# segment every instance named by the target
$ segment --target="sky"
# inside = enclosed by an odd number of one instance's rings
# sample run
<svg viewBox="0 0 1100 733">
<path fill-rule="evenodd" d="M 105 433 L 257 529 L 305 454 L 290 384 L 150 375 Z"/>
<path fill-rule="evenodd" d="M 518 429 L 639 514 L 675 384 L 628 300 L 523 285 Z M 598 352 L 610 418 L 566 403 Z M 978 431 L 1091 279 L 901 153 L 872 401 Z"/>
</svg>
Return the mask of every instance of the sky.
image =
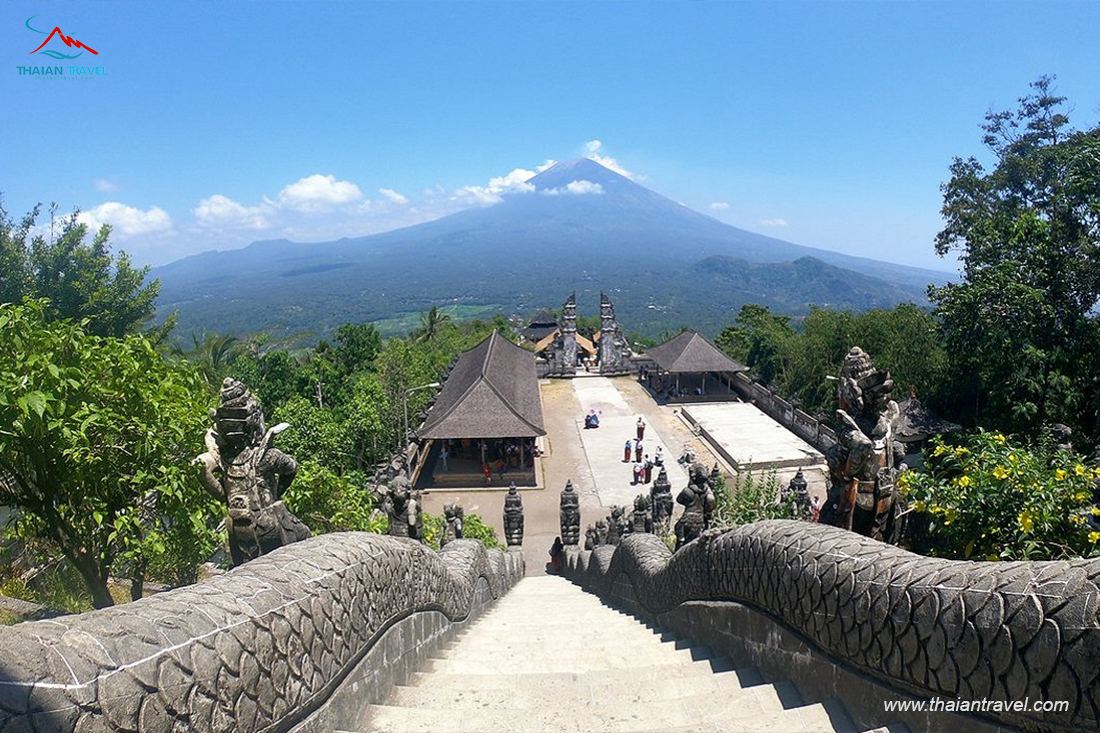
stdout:
<svg viewBox="0 0 1100 733">
<path fill-rule="evenodd" d="M 199 251 L 239 247 L 260 240 L 324 241 L 416 224 L 471 206 L 489 206 L 548 161 L 590 155 L 654 190 L 728 224 L 809 246 L 942 270 L 953 268 L 932 251 L 948 168 L 954 156 L 988 158 L 979 129 L 987 110 L 1012 109 L 1038 76 L 1057 75 L 1056 90 L 1070 99 L 1072 122 L 1084 128 L 1100 120 L 1100 3 L 787 2 L 535 3 L 168 2 L 7 2 L 0 4 L 0 191 L 7 214 L 18 219 L 38 203 L 81 212 L 82 222 L 113 224 L 112 243 L 143 263 L 159 264 Z M 96 54 L 51 37 L 44 49 L 79 57 L 61 60 L 31 53 L 55 26 Z M 66 66 L 61 78 L 19 72 L 19 66 Z"/>
</svg>

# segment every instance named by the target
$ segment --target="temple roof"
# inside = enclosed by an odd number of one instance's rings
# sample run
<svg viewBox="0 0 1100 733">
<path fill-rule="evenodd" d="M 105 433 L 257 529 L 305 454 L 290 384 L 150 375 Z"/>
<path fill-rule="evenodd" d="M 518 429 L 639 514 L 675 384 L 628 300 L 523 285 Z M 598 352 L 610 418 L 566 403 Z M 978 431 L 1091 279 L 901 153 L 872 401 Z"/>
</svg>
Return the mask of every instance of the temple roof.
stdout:
<svg viewBox="0 0 1100 733">
<path fill-rule="evenodd" d="M 911 397 L 898 403 L 900 415 L 896 427 L 896 435 L 901 440 L 915 440 L 959 430 L 961 426 L 943 419 L 933 413 L 916 397 Z"/>
<path fill-rule="evenodd" d="M 534 347 L 535 353 L 540 353 L 545 350 L 553 344 L 558 334 L 560 329 L 556 328 L 552 332 L 540 340 Z M 579 349 L 586 350 L 589 354 L 595 354 L 596 350 L 595 345 L 588 339 L 579 333 L 574 336 Z"/>
<path fill-rule="evenodd" d="M 745 367 L 729 357 L 703 336 L 692 330 L 686 330 L 662 344 L 647 350 L 646 355 L 655 362 L 661 370 L 672 373 L 729 372 L 747 371 Z"/>
<path fill-rule="evenodd" d="M 534 437 L 546 434 L 533 354 L 512 343 L 495 331 L 489 337 L 459 357 L 417 434 L 421 439 Z"/>
</svg>

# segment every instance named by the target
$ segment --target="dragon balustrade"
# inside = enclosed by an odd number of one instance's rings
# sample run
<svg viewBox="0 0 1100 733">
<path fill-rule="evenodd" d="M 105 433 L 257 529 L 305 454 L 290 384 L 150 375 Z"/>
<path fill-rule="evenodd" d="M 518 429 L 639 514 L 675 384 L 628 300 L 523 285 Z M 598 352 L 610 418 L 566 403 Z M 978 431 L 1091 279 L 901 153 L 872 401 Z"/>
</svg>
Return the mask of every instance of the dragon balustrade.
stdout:
<svg viewBox="0 0 1100 733">
<path fill-rule="evenodd" d="M 0 732 L 41 731 L 83 733 L 93 731 L 140 731 L 144 733 L 313 731 L 356 726 L 354 715 L 373 697 L 382 699 L 390 687 L 418 668 L 433 648 L 522 578 L 525 567 L 520 552 L 488 551 L 475 540 L 452 539 L 439 554 L 413 539 L 358 533 L 334 533 L 296 542 L 274 550 L 214 579 L 112 608 L 0 629 Z"/>
<path fill-rule="evenodd" d="M 731 626 L 731 609 L 748 609 L 766 620 L 763 645 L 776 645 L 780 630 L 855 676 L 912 698 L 1005 702 L 1026 701 L 1029 710 L 979 711 L 977 720 L 992 724 L 985 730 L 1005 727 L 1064 732 L 1100 729 L 1100 560 L 1033 562 L 961 562 L 924 557 L 840 528 L 789 520 L 769 520 L 722 531 L 711 530 L 673 554 L 656 535 L 633 533 L 621 539 L 619 546 L 597 545 L 591 552 L 568 546 L 562 573 L 587 589 L 664 624 L 679 608 L 706 606 L 707 613 L 727 613 L 712 626 L 735 636 L 743 632 Z M 1034 712 L 1034 702 L 1068 701 L 1068 711 Z M 847 703 L 854 691 L 834 690 Z M 921 722 L 916 729 L 931 731 L 935 726 Z"/>
</svg>

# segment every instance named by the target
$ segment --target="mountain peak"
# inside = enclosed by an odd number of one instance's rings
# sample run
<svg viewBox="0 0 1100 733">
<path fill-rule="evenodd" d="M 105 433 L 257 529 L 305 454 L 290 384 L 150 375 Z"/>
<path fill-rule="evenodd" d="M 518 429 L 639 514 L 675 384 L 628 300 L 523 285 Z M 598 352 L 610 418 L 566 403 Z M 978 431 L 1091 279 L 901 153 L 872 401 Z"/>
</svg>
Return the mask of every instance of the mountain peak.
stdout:
<svg viewBox="0 0 1100 733">
<path fill-rule="evenodd" d="M 595 161 L 588 158 L 575 158 L 559 162 L 528 180 L 539 190 L 546 190 L 562 188 L 574 181 L 588 181 L 594 184 L 599 184 L 606 189 L 610 187 L 617 188 L 625 186 L 637 186 L 632 181 Z"/>
</svg>

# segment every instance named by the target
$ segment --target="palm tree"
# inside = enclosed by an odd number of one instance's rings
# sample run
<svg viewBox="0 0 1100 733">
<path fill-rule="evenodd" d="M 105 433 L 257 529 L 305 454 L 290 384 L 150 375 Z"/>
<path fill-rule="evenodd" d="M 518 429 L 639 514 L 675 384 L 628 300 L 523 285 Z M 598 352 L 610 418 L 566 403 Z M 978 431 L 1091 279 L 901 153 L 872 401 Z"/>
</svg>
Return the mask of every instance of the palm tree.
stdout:
<svg viewBox="0 0 1100 733">
<path fill-rule="evenodd" d="M 436 337 L 444 324 L 450 321 L 450 315 L 440 310 L 437 306 L 433 304 L 429 311 L 421 313 L 420 321 L 420 325 L 413 333 L 415 340 L 422 342 L 430 342 Z"/>
<path fill-rule="evenodd" d="M 203 380 L 210 388 L 217 390 L 222 380 L 226 375 L 232 362 L 241 350 L 237 337 L 230 335 L 204 332 L 202 338 L 192 334 L 193 348 L 186 352 L 176 348 L 176 355 L 195 366 Z"/>
</svg>

